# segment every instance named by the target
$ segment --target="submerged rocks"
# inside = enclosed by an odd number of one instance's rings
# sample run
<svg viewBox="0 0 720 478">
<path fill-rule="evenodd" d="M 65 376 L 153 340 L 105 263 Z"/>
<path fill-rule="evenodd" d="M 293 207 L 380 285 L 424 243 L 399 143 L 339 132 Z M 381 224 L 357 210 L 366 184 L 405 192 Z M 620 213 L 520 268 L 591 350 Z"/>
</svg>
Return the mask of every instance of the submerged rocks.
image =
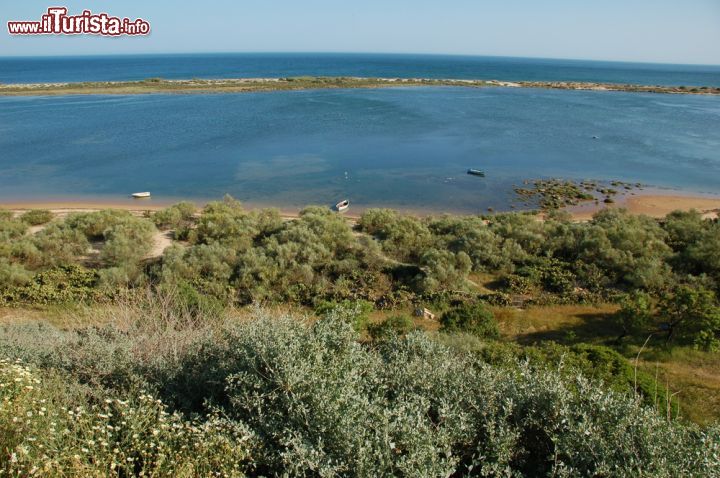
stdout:
<svg viewBox="0 0 720 478">
<path fill-rule="evenodd" d="M 514 191 L 526 205 L 535 201 L 542 210 L 552 210 L 575 205 L 585 202 L 592 201 L 599 202 L 600 198 L 607 204 L 615 203 L 614 196 L 625 193 L 641 186 L 639 182 L 634 184 L 616 180 L 608 182 L 585 180 L 578 182 L 571 180 L 553 178 L 554 179 L 525 180 L 522 184 L 532 187 L 515 187 Z M 617 192 L 622 189 L 622 193 Z"/>
</svg>

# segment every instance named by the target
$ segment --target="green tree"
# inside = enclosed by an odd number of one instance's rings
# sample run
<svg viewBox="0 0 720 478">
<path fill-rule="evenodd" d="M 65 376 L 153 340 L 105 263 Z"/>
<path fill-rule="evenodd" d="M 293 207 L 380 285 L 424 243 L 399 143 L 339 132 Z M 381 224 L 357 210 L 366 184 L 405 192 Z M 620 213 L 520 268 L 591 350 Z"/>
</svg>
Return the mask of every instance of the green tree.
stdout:
<svg viewBox="0 0 720 478">
<path fill-rule="evenodd" d="M 666 342 L 670 342 L 676 336 L 696 343 L 711 348 L 717 345 L 717 339 L 720 334 L 720 308 L 717 304 L 715 293 L 700 286 L 694 287 L 683 285 L 676 288 L 673 293 L 665 297 L 661 300 L 659 308 L 661 317 L 665 320 L 664 326 L 667 330 Z"/>
<path fill-rule="evenodd" d="M 720 292 L 720 223 L 717 222 L 713 223 L 707 222 L 707 227 L 695 239 L 688 244 L 687 248 L 679 253 L 678 262 L 683 265 L 685 271 L 695 274 L 706 274 L 714 279 L 716 291 Z"/>
<path fill-rule="evenodd" d="M 654 317 L 651 298 L 648 294 L 638 291 L 633 291 L 632 293 L 624 295 L 620 302 L 621 307 L 615 314 L 615 318 L 621 328 L 621 332 L 617 339 L 618 343 L 627 336 L 636 334 L 646 330 L 651 323 Z"/>
<path fill-rule="evenodd" d="M 668 233 L 667 243 L 673 250 L 678 251 L 685 250 L 689 245 L 694 243 L 704 232 L 709 221 L 703 221 L 701 214 L 697 211 L 693 210 L 688 212 L 682 211 L 674 211 L 667 215 L 662 223 L 662 227 Z"/>
</svg>

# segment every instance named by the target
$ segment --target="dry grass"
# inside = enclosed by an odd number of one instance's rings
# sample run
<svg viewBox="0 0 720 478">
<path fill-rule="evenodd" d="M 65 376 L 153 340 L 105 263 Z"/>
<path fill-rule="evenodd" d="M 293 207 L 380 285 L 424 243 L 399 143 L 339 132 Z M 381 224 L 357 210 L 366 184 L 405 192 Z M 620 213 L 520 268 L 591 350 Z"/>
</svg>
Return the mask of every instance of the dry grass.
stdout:
<svg viewBox="0 0 720 478">
<path fill-rule="evenodd" d="M 415 316 L 414 311 L 414 307 L 404 307 L 393 310 L 388 310 L 374 311 L 369 314 L 369 323 L 379 323 L 393 316 L 406 316 L 412 319 L 415 328 L 426 331 L 431 332 L 437 331 L 440 327 L 439 318 L 440 314 L 436 311 L 432 311 L 439 316 L 434 320 L 428 319 L 421 317 Z"/>
<path fill-rule="evenodd" d="M 92 305 L 74 304 L 63 304 L 21 308 L 15 307 L 0 307 L 0 325 L 14 325 L 38 322 L 46 322 L 60 329 L 72 329 L 102 324 L 102 320 L 114 306 L 109 304 L 96 304 Z"/>
<path fill-rule="evenodd" d="M 481 294 L 488 294 L 493 292 L 493 283 L 497 281 L 497 276 L 489 273 L 471 272 L 468 277 L 469 282 L 473 285 L 476 291 Z"/>
<path fill-rule="evenodd" d="M 680 403 L 683 416 L 697 423 L 705 424 L 720 420 L 720 354 L 696 350 L 690 347 L 675 347 L 669 350 L 657 345 L 654 349 L 649 350 L 638 364 L 640 368 L 653 376 L 657 375 L 659 383 L 678 393 L 677 397 Z"/>
<path fill-rule="evenodd" d="M 618 336 L 617 331 L 609 320 L 610 315 L 617 310 L 617 306 L 609 304 L 604 304 L 595 306 L 575 305 L 535 306 L 524 309 L 508 307 L 493 307 L 493 313 L 498 321 L 501 334 L 504 338 L 524 344 L 530 344 L 547 340 L 553 340 L 559 342 L 578 342 L 601 343 Z"/>
</svg>

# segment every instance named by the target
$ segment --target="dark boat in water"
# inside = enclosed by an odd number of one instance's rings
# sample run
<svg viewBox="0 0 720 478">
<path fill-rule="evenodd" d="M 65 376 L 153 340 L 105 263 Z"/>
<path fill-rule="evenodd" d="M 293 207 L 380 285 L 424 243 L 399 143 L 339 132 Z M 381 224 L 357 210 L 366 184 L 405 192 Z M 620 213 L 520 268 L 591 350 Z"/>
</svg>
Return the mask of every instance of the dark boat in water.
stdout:
<svg viewBox="0 0 720 478">
<path fill-rule="evenodd" d="M 467 174 L 481 177 L 485 177 L 485 173 L 482 171 L 477 169 L 473 169 L 471 168 L 467 170 Z"/>
</svg>

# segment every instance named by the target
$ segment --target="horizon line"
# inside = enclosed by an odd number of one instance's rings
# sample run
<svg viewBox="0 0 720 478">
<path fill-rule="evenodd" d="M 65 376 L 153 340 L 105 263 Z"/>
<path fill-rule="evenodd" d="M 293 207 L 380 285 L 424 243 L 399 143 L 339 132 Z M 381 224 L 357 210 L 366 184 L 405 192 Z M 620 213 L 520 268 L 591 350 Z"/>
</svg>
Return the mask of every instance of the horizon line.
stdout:
<svg viewBox="0 0 720 478">
<path fill-rule="evenodd" d="M 561 57 L 527 56 L 456 53 L 399 52 L 341 51 L 198 51 L 194 52 L 188 51 L 186 52 L 124 52 L 102 53 L 87 53 L 60 55 L 42 54 L 0 55 L 0 60 L 11 59 L 71 58 L 114 57 L 153 56 L 221 55 L 376 55 L 399 56 L 422 56 L 486 58 L 519 59 L 606 63 L 639 64 L 677 66 L 710 67 L 720 67 L 720 64 L 704 63 L 685 63 L 653 61 L 596 59 Z"/>
</svg>

